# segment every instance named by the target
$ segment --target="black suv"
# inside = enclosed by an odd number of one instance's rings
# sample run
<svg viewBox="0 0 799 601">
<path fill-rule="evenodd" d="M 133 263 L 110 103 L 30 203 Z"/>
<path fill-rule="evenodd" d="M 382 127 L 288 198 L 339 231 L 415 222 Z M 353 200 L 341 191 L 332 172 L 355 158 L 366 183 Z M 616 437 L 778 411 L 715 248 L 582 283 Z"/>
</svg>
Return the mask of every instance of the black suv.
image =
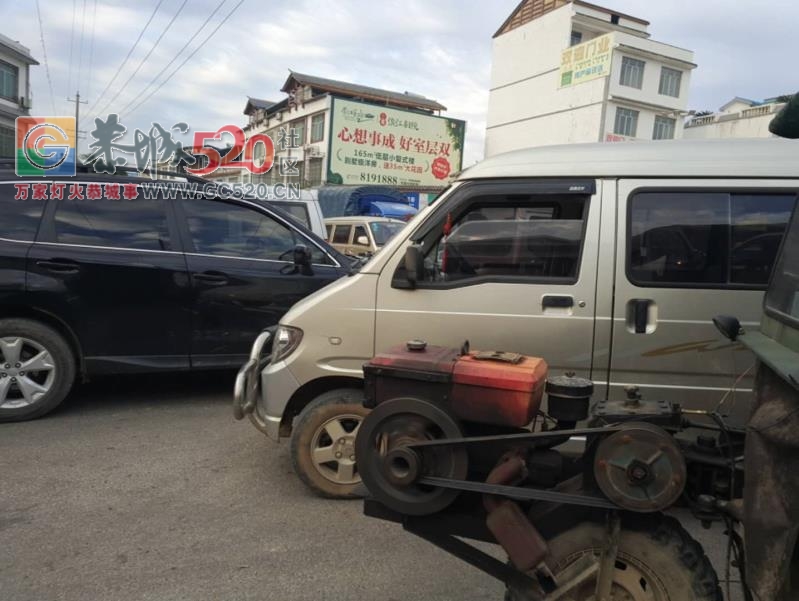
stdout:
<svg viewBox="0 0 799 601">
<path fill-rule="evenodd" d="M 17 421 L 45 415 L 66 397 L 76 378 L 101 374 L 239 367 L 246 359 L 253 338 L 266 327 L 275 325 L 293 303 L 350 271 L 350 261 L 286 213 L 258 199 L 170 198 L 147 177 L 125 175 L 103 176 L 83 170 L 74 178 L 17 178 L 12 164 L 0 164 L 0 421 Z"/>
</svg>

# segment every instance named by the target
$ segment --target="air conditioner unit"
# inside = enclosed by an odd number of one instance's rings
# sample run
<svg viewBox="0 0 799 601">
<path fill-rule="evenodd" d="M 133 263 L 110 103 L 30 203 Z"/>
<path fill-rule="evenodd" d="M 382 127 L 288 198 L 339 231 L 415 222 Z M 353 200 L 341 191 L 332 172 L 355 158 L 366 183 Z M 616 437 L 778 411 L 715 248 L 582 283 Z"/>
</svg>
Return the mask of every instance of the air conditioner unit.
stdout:
<svg viewBox="0 0 799 601">
<path fill-rule="evenodd" d="M 323 156 L 323 152 L 318 147 L 314 146 L 306 146 L 304 149 L 305 156 L 310 157 L 317 158 Z"/>
<path fill-rule="evenodd" d="M 23 96 L 21 96 L 19 100 L 19 103 L 21 107 L 25 109 L 29 109 L 32 108 L 32 103 L 31 98 L 27 98 Z"/>
</svg>

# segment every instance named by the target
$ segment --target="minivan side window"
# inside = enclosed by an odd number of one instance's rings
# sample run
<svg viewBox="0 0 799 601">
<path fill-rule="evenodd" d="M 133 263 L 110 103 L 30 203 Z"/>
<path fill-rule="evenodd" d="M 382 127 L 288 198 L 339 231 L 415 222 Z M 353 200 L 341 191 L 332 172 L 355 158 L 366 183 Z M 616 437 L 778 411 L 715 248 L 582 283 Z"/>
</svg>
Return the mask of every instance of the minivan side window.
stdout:
<svg viewBox="0 0 799 601">
<path fill-rule="evenodd" d="M 799 213 L 793 216 L 794 221 L 785 240 L 780 260 L 774 268 L 775 272 L 767 293 L 765 301 L 766 311 L 782 320 L 794 325 L 799 324 Z"/>
<path fill-rule="evenodd" d="M 353 244 L 357 245 L 366 246 L 370 246 L 369 242 L 369 237 L 365 227 L 358 224 L 355 228 L 353 236 Z M 361 237 L 365 237 L 367 241 L 366 244 L 360 244 L 357 240 Z"/>
<path fill-rule="evenodd" d="M 172 249 L 164 199 L 146 199 L 141 196 L 134 200 L 109 199 L 105 197 L 88 199 L 83 193 L 84 198 L 64 198 L 57 201 L 53 224 L 56 242 L 64 244 L 109 247 L 139 250 L 156 250 L 167 251 Z"/>
<path fill-rule="evenodd" d="M 15 200 L 16 190 L 15 185 L 5 184 L 0 187 L 0 238 L 4 238 L 17 241 L 34 241 L 46 200 Z"/>
<path fill-rule="evenodd" d="M 343 225 L 339 224 L 335 226 L 332 243 L 337 244 L 348 244 L 351 227 L 350 225 Z"/>
<path fill-rule="evenodd" d="M 182 204 L 193 244 L 197 253 L 220 256 L 289 261 L 293 260 L 291 254 L 296 244 L 301 241 L 297 233 L 268 215 L 254 209 L 229 202 L 206 200 L 183 200 Z"/>
<path fill-rule="evenodd" d="M 520 278 L 567 283 L 576 282 L 578 278 L 584 228 L 588 205 L 588 197 L 577 195 L 514 195 L 501 197 L 480 197 L 473 199 L 465 213 L 453 218 L 449 234 L 442 236 L 426 255 L 425 280 L 429 282 L 450 282 L 493 279 Z"/>
<path fill-rule="evenodd" d="M 765 288 L 787 223 L 796 200 L 796 194 L 766 193 L 761 194 L 694 191 L 671 191 L 667 192 L 641 192 L 631 196 L 628 248 L 628 275 L 631 282 L 640 286 L 739 287 L 754 287 Z"/>
</svg>

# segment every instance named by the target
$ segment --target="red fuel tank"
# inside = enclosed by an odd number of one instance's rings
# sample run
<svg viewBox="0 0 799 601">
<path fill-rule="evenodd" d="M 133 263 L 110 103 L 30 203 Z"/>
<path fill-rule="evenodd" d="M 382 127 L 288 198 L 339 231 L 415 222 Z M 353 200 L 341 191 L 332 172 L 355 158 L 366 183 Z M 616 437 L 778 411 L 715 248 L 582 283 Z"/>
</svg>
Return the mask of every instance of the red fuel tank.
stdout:
<svg viewBox="0 0 799 601">
<path fill-rule="evenodd" d="M 510 353 L 476 351 L 457 359 L 453 373 L 453 382 L 450 403 L 455 413 L 463 419 L 478 422 L 517 427 L 523 427 L 530 423 L 540 408 L 547 376 L 548 367 L 544 359 Z"/>
<path fill-rule="evenodd" d="M 423 341 L 413 341 L 406 345 L 395 347 L 377 355 L 364 366 L 367 406 L 373 407 L 380 403 L 393 398 L 408 397 L 424 398 L 449 407 L 453 414 L 464 420 L 513 427 L 524 427 L 532 421 L 540 407 L 547 375 L 547 364 L 543 359 L 511 353 L 474 351 L 464 354 L 459 350 L 446 347 L 428 346 Z"/>
</svg>

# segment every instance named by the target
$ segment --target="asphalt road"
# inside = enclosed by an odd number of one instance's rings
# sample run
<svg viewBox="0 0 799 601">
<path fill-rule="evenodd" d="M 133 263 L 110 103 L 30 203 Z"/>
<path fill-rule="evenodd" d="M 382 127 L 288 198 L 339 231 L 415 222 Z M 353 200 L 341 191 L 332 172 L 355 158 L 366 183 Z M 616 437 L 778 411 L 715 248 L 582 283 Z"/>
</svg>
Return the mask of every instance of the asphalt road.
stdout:
<svg viewBox="0 0 799 601">
<path fill-rule="evenodd" d="M 503 589 L 497 582 L 391 525 L 361 516 L 361 503 L 326 501 L 309 494 L 293 474 L 286 444 L 274 444 L 245 422 L 234 422 L 229 405 L 232 373 L 199 377 L 130 377 L 109 379 L 81 386 L 55 414 L 33 422 L 0 425 L 0 601 L 138 601 L 351 600 L 454 601 L 501 600 Z M 723 553 L 718 528 L 709 534 L 694 528 L 692 533 L 708 545 L 718 566 Z"/>
</svg>

